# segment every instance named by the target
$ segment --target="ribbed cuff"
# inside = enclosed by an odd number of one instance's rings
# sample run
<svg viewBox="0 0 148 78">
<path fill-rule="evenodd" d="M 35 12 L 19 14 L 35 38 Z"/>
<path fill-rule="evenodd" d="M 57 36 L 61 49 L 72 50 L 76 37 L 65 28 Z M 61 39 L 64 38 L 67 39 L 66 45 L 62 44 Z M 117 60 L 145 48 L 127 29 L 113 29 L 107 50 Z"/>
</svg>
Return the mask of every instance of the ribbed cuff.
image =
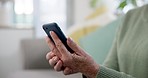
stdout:
<svg viewBox="0 0 148 78">
<path fill-rule="evenodd" d="M 100 65 L 99 70 L 97 74 L 97 77 L 95 78 L 120 78 L 121 76 L 122 75 L 118 72 L 114 70 L 110 69 L 106 67 L 101 66 Z"/>
</svg>

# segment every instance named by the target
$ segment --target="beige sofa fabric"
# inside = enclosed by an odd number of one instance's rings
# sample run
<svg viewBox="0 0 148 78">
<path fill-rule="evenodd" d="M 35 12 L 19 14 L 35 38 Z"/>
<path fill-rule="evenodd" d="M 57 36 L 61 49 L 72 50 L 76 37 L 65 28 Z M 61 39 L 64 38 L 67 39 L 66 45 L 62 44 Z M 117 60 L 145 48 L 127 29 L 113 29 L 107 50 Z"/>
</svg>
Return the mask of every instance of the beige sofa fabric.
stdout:
<svg viewBox="0 0 148 78">
<path fill-rule="evenodd" d="M 45 43 L 45 39 L 25 39 L 21 41 L 22 51 L 23 49 L 22 54 L 24 62 L 24 64 L 23 64 L 25 69 L 49 69 L 50 66 L 49 66 L 48 62 L 45 57 L 47 53 L 48 51 L 49 53 L 49 48 L 46 42 Z"/>
</svg>

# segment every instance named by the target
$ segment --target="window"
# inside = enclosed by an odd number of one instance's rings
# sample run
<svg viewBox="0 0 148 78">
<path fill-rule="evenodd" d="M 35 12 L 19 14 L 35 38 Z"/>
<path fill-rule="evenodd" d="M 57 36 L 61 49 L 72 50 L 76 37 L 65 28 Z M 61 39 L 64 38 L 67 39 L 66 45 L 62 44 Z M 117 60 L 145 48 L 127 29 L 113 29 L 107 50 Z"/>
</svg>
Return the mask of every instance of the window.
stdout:
<svg viewBox="0 0 148 78">
<path fill-rule="evenodd" d="M 26 28 L 34 26 L 33 25 L 33 0 L 14 0 L 14 23 L 17 27 L 22 28 Z"/>
<path fill-rule="evenodd" d="M 7 26 L 19 28 L 35 28 L 35 32 L 37 37 L 41 37 L 45 35 L 45 34 L 42 29 L 42 25 L 46 23 L 54 22 L 58 23 L 62 30 L 66 30 L 67 19 L 71 20 L 71 18 L 67 18 L 67 16 L 72 16 L 70 11 L 68 14 L 67 9 L 67 7 L 69 11 L 72 8 L 68 7 L 67 6 L 68 3 L 71 7 L 71 5 L 70 1 L 73 1 L 71 0 L 9 0 L 3 0 L 1 1 L 0 2 L 0 13 L 1 11 L 0 18 L 1 16 L 0 20 L 1 26 Z M 72 24 L 70 23 L 72 22 L 68 22 L 68 25 Z"/>
<path fill-rule="evenodd" d="M 34 13 L 35 13 L 34 16 L 35 14 L 34 18 L 34 22 L 36 35 L 37 37 L 41 37 L 45 36 L 45 33 L 42 29 L 42 25 L 46 23 L 54 22 L 58 23 L 58 24 L 63 31 L 67 30 L 66 29 L 66 0 L 34 0 L 34 8 L 35 6 L 34 10 L 35 8 Z"/>
</svg>

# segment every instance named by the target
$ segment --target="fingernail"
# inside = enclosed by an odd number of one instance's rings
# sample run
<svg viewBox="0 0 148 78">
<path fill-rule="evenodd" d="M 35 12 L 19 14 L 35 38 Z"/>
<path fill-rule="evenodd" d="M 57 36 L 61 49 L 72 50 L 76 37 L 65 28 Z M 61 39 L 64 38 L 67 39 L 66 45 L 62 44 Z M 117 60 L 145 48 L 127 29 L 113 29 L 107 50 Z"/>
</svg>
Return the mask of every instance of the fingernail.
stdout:
<svg viewBox="0 0 148 78">
<path fill-rule="evenodd" d="M 55 62 L 58 58 L 56 57 L 54 58 Z"/>
<path fill-rule="evenodd" d="M 70 42 L 73 42 L 72 38 L 68 38 L 69 43 Z"/>
<path fill-rule="evenodd" d="M 53 31 L 50 31 L 50 35 L 52 32 Z"/>
</svg>

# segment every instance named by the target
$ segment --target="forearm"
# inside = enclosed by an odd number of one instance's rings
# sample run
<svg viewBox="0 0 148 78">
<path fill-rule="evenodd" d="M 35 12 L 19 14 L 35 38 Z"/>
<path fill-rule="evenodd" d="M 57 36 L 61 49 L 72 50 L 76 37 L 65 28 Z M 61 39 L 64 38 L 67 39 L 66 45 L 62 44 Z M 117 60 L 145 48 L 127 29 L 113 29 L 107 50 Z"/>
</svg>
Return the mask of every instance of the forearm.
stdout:
<svg viewBox="0 0 148 78">
<path fill-rule="evenodd" d="M 97 78 L 136 78 L 134 77 L 133 77 L 122 72 L 119 72 L 112 69 L 106 68 L 108 67 L 100 66 L 99 69 L 98 73 L 96 77 Z"/>
</svg>

